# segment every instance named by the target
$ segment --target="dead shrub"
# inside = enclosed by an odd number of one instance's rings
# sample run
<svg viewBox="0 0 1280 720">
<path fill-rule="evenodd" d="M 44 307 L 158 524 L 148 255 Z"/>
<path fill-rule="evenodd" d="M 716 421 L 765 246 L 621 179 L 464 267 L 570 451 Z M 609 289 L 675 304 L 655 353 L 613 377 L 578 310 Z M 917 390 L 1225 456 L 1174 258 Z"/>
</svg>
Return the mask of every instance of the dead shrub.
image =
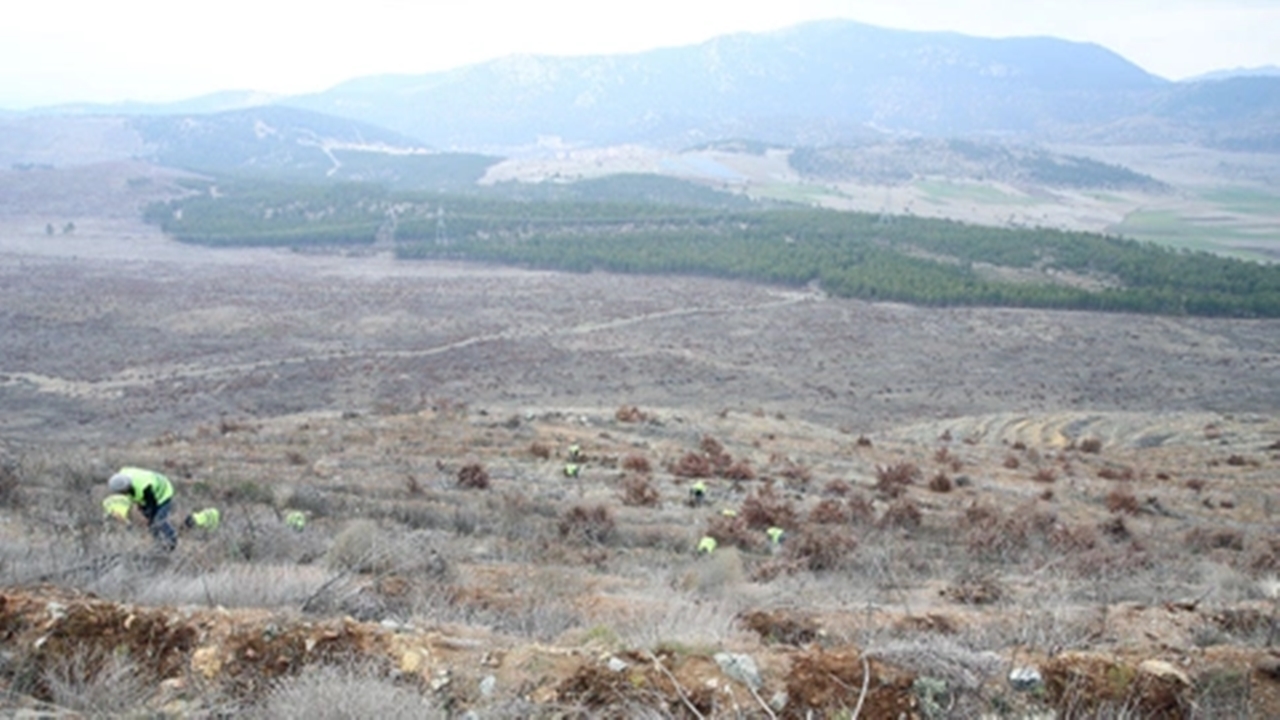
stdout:
<svg viewBox="0 0 1280 720">
<path fill-rule="evenodd" d="M 1271 536 L 1253 538 L 1249 544 L 1249 551 L 1245 563 L 1250 570 L 1260 573 L 1273 573 L 1280 572 L 1280 537 Z"/>
<path fill-rule="evenodd" d="M 650 415 L 642 411 L 637 407 L 633 405 L 629 406 L 624 405 L 619 407 L 615 413 L 615 419 L 620 422 L 629 423 L 637 423 L 649 421 Z"/>
<path fill-rule="evenodd" d="M 961 524 L 965 546 L 968 552 L 979 557 L 1009 561 L 1017 560 L 1030 547 L 1031 523 L 1026 513 L 1020 511 L 1006 515 L 997 508 L 987 504 L 975 503 L 966 508 Z"/>
<path fill-rule="evenodd" d="M 721 472 L 721 476 L 727 479 L 739 481 L 747 481 L 754 480 L 756 476 L 755 471 L 747 461 L 743 460 L 739 460 L 731 464 Z"/>
<path fill-rule="evenodd" d="M 762 534 L 751 530 L 742 516 L 731 516 L 716 515 L 708 519 L 703 535 L 714 538 L 719 545 L 736 547 L 745 551 L 752 551 L 761 547 L 763 543 Z"/>
<path fill-rule="evenodd" d="M 1056 524 L 1048 536 L 1050 547 L 1062 554 L 1070 554 L 1090 550 L 1096 547 L 1098 543 L 1097 531 L 1093 527 L 1084 525 L 1076 525 Z"/>
<path fill-rule="evenodd" d="M 896 498 L 902 495 L 908 486 L 914 483 L 920 476 L 919 468 L 913 463 L 903 462 L 887 466 L 876 466 L 877 483 L 875 487 L 878 493 L 887 498 Z"/>
<path fill-rule="evenodd" d="M 1049 484 L 1054 483 L 1057 478 L 1055 471 L 1051 468 L 1044 467 L 1039 469 L 1033 474 L 1032 479 L 1037 482 Z"/>
<path fill-rule="evenodd" d="M 739 614 L 738 619 L 747 629 L 759 635 L 761 641 L 767 644 L 778 643 L 793 645 L 799 647 L 815 641 L 819 637 L 820 627 L 816 620 L 810 617 L 786 610 L 777 610 L 771 611 L 757 610 Z"/>
<path fill-rule="evenodd" d="M 828 498 L 820 501 L 808 512 L 808 522 L 818 524 L 849 524 L 853 518 L 846 505 L 838 500 Z"/>
<path fill-rule="evenodd" d="M 560 538 L 576 544 L 603 545 L 612 540 L 616 533 L 616 524 L 610 509 L 603 504 L 590 507 L 575 505 L 562 515 L 557 526 Z"/>
<path fill-rule="evenodd" d="M 1110 512 L 1120 514 L 1137 515 L 1140 511 L 1140 505 L 1138 499 L 1131 493 L 1124 490 L 1117 489 L 1111 491 L 1106 497 L 1106 507 Z"/>
<path fill-rule="evenodd" d="M 802 463 L 798 463 L 788 458 L 783 458 L 779 466 L 776 470 L 777 474 L 795 485 L 804 486 L 808 484 L 812 479 L 812 473 L 811 469 Z"/>
<path fill-rule="evenodd" d="M 723 444 L 710 435 L 704 435 L 701 439 L 699 445 L 702 452 L 709 457 L 712 457 L 725 454 L 725 450 Z"/>
<path fill-rule="evenodd" d="M 385 677 L 379 668 L 345 664 L 341 665 L 317 665 L 306 668 L 298 675 L 280 679 L 270 689 L 255 712 L 249 714 L 250 719 L 320 720 L 361 717 L 394 720 L 414 718 L 444 718 L 447 714 L 433 707 L 425 697 L 413 689 Z"/>
<path fill-rule="evenodd" d="M 846 498 L 846 504 L 850 517 L 850 521 L 855 525 L 859 525 L 870 526 L 875 522 L 876 514 L 873 503 L 864 495 L 860 493 Z"/>
<path fill-rule="evenodd" d="M 923 515 L 918 505 L 912 500 L 908 498 L 901 498 L 890 504 L 885 513 L 880 519 L 879 526 L 883 528 L 894 528 L 906 530 L 914 530 L 919 528 L 923 521 Z"/>
<path fill-rule="evenodd" d="M 460 468 L 457 473 L 457 486 L 464 489 L 469 489 L 484 490 L 490 488 L 490 477 L 484 466 L 479 463 L 468 463 Z"/>
<path fill-rule="evenodd" d="M 548 444 L 538 441 L 534 441 L 529 448 L 529 452 L 534 458 L 545 460 L 550 459 L 552 452 L 551 448 Z"/>
<path fill-rule="evenodd" d="M 106 653 L 93 649 L 82 649 L 67 656 L 55 659 L 45 668 L 41 678 L 53 703 L 62 708 L 91 717 L 125 716 L 138 712 L 151 692 L 152 686 L 143 670 L 135 665 L 126 654 Z"/>
<path fill-rule="evenodd" d="M 940 464 L 946 464 L 953 458 L 948 447 L 944 446 L 939 448 L 934 452 L 933 457 L 934 461 Z"/>
<path fill-rule="evenodd" d="M 1020 459 L 1011 454 L 1005 457 L 1002 464 L 1006 469 L 1017 469 L 1020 465 Z"/>
<path fill-rule="evenodd" d="M 844 480 L 835 479 L 828 482 L 823 489 L 823 494 L 839 497 L 844 497 L 848 495 L 852 492 L 852 486 Z"/>
<path fill-rule="evenodd" d="M 326 564 L 332 569 L 363 573 L 379 572 L 388 569 L 391 564 L 391 544 L 374 521 L 362 517 L 351 521 L 335 538 L 325 557 Z"/>
<path fill-rule="evenodd" d="M 1006 591 L 1002 583 L 992 574 L 980 572 L 963 575 L 941 590 L 940 594 L 954 602 L 967 605 L 985 605 L 997 602 L 1006 596 Z"/>
<path fill-rule="evenodd" d="M 1207 485 L 1206 481 L 1200 479 L 1196 479 L 1188 479 L 1185 483 L 1185 487 L 1197 493 L 1201 492 Z"/>
<path fill-rule="evenodd" d="M 1240 531 L 1227 529 L 1216 529 L 1200 527 L 1196 527 L 1186 533 L 1184 537 L 1184 544 L 1191 552 L 1200 553 L 1216 549 L 1239 551 L 1244 551 L 1244 536 Z"/>
<path fill-rule="evenodd" d="M 660 493 L 653 483 L 650 477 L 645 475 L 629 474 L 623 477 L 621 485 L 622 501 L 624 505 L 635 507 L 657 507 L 660 503 Z"/>
<path fill-rule="evenodd" d="M 1123 518 L 1117 515 L 1109 520 L 1103 522 L 1099 524 L 1098 528 L 1100 532 L 1114 542 L 1125 542 L 1132 539 L 1132 534 L 1123 520 Z"/>
<path fill-rule="evenodd" d="M 948 493 L 952 491 L 955 486 L 949 476 L 943 472 L 937 472 L 930 480 L 928 486 L 931 491 L 939 493 Z"/>
<path fill-rule="evenodd" d="M 1226 463 L 1228 466 L 1237 467 L 1242 467 L 1251 466 L 1256 467 L 1260 465 L 1258 461 L 1249 459 L 1237 454 L 1232 454 L 1227 458 Z"/>
<path fill-rule="evenodd" d="M 1082 453 L 1096 454 L 1100 454 L 1103 445 L 1101 439 L 1097 438 L 1085 438 L 1080 440 L 1077 447 Z"/>
<path fill-rule="evenodd" d="M 858 447 L 869 448 L 873 446 L 872 442 L 869 438 L 864 435 L 860 435 L 855 442 Z"/>
<path fill-rule="evenodd" d="M 648 458 L 640 454 L 632 453 L 624 457 L 621 464 L 624 470 L 635 473 L 649 475 L 652 471 L 652 466 Z"/>
<path fill-rule="evenodd" d="M 669 471 L 675 476 L 687 478 L 709 478 L 713 473 L 712 463 L 704 456 L 693 452 L 687 452 L 675 463 L 669 467 Z"/>
<path fill-rule="evenodd" d="M 1131 481 L 1135 478 L 1135 473 L 1133 469 L 1129 467 L 1116 468 L 1111 466 L 1107 466 L 1100 469 L 1097 473 L 1098 477 L 1105 479 L 1117 481 Z"/>
<path fill-rule="evenodd" d="M 778 527 L 789 530 L 796 526 L 797 513 L 792 502 L 784 498 L 778 496 L 771 484 L 758 488 L 744 500 L 740 514 L 750 528 L 760 530 L 770 527 Z"/>
<path fill-rule="evenodd" d="M 835 531 L 825 528 L 820 529 L 806 527 L 786 539 L 783 547 L 786 555 L 799 561 L 810 571 L 819 572 L 836 569 L 842 566 L 858 547 L 858 540 L 852 533 Z"/>
</svg>

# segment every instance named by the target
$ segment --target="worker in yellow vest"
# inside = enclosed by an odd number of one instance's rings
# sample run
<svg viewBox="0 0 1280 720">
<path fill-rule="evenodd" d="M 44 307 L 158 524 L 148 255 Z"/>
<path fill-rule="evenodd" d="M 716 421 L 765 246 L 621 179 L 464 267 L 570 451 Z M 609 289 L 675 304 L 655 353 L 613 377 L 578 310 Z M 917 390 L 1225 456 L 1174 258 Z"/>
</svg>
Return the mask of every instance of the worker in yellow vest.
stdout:
<svg viewBox="0 0 1280 720">
<path fill-rule="evenodd" d="M 148 522 L 148 527 L 153 537 L 167 550 L 171 551 L 176 547 L 177 537 L 176 532 L 168 520 L 172 506 L 174 491 L 173 485 L 167 477 L 157 472 L 133 467 L 123 467 L 107 481 L 110 493 L 126 496 L 138 507 Z"/>
<path fill-rule="evenodd" d="M 220 524 L 220 511 L 216 508 L 207 508 L 205 509 L 191 513 L 185 519 L 184 524 L 187 529 L 198 528 L 210 532 L 216 530 Z"/>
</svg>

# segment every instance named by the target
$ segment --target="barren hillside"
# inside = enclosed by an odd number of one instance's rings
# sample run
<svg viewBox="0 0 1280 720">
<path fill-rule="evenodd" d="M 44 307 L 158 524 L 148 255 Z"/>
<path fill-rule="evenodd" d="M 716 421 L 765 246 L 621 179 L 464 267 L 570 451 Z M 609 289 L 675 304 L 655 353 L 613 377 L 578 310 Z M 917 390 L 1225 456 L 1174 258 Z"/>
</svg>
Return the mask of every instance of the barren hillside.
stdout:
<svg viewBox="0 0 1280 720">
<path fill-rule="evenodd" d="M 6 445 L 0 494 L 0 628 L 5 705 L 55 715 L 101 709 L 105 698 L 176 715 L 319 713 L 579 717 L 1036 717 L 1274 717 L 1280 713 L 1280 657 L 1275 654 L 1277 598 L 1276 471 L 1280 457 L 1280 323 L 977 309 L 938 310 L 848 301 L 733 282 L 524 272 L 483 267 L 260 251 L 226 253 L 177 246 L 126 219 L 75 218 L 75 232 L 47 235 L 44 216 L 9 214 L 0 230 L 0 436 Z M 105 476 L 122 463 L 158 468 L 177 481 L 179 513 L 219 506 L 224 522 L 215 534 L 185 533 L 174 555 L 154 556 L 144 529 L 109 526 L 100 519 Z M 579 475 L 565 475 L 570 445 L 582 447 Z M 686 502 L 696 479 L 709 486 L 705 505 Z M 309 517 L 300 533 L 282 521 L 294 509 Z M 720 541 L 709 557 L 694 550 L 707 534 Z M 768 526 L 787 530 L 780 547 L 769 545 Z M 1021 690 L 1009 672 L 1039 673 Z"/>
</svg>

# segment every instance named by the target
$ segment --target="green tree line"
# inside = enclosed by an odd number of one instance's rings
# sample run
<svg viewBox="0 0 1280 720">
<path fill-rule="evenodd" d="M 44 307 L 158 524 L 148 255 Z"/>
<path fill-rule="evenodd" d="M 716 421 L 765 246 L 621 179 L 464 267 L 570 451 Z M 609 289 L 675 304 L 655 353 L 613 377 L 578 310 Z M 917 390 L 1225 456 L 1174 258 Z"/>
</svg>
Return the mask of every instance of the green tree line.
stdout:
<svg viewBox="0 0 1280 720">
<path fill-rule="evenodd" d="M 218 245 L 289 245 L 366 243 L 393 227 L 397 256 L 406 259 L 447 258 L 581 272 L 659 273 L 714 276 L 797 286 L 815 282 L 835 296 L 936 305 L 990 305 L 1242 317 L 1280 317 L 1280 267 L 1164 247 L 1106 235 L 1045 229 L 1000 229 L 926 218 L 894 217 L 797 207 L 741 209 L 711 205 L 582 200 L 521 200 L 498 194 L 395 193 L 372 185 L 285 186 L 245 183 L 203 188 L 188 198 L 149 207 L 147 217 L 179 240 Z M 993 268 L 1019 269 L 1036 281 L 1003 279 Z M 1054 282 L 1054 273 L 1087 277 L 1091 284 Z"/>
</svg>

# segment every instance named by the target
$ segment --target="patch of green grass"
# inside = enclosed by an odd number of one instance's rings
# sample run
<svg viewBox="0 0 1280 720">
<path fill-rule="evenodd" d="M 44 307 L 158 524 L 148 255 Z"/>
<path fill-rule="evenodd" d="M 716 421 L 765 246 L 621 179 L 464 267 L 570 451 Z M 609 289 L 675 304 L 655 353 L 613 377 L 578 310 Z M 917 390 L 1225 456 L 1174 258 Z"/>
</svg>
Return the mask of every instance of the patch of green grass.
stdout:
<svg viewBox="0 0 1280 720">
<path fill-rule="evenodd" d="M 1239 249 L 1238 244 L 1258 245 L 1269 238 L 1265 235 L 1261 235 L 1254 229 L 1237 225 L 1227 225 L 1217 222 L 1198 221 L 1184 216 L 1173 210 L 1140 210 L 1129 214 L 1122 223 L 1112 226 L 1108 231 L 1138 240 L 1149 241 L 1172 247 L 1213 253 L 1253 260 L 1262 259 L 1264 254 Z"/>
<path fill-rule="evenodd" d="M 781 183 L 761 185 L 753 189 L 753 195 L 760 198 L 805 204 L 816 204 L 827 198 L 838 197 L 842 195 L 823 186 L 806 184 Z"/>
<path fill-rule="evenodd" d="M 984 204 L 1007 205 L 1034 205 L 1038 203 L 1036 198 L 1008 193 L 990 185 L 963 183 L 954 183 L 942 181 L 921 181 L 914 184 L 925 196 L 928 201 L 966 201 Z"/>
<path fill-rule="evenodd" d="M 1280 216 L 1280 195 L 1273 194 L 1249 188 L 1237 187 L 1224 187 L 1200 194 L 1202 199 L 1218 204 L 1222 209 L 1232 212 L 1244 214 Z"/>
</svg>

